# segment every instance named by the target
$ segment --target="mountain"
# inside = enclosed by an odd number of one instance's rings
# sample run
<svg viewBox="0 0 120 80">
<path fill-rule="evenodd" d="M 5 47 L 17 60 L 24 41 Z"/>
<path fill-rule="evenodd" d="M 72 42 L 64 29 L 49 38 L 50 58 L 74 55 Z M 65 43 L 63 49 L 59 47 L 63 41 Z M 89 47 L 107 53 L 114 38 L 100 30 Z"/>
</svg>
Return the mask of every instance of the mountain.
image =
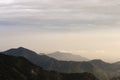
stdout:
<svg viewBox="0 0 120 80">
<path fill-rule="evenodd" d="M 51 53 L 46 56 L 48 56 L 54 58 L 58 60 L 67 61 L 88 61 L 90 60 L 84 57 L 79 56 L 81 55 L 74 55 L 70 53 L 66 53 L 57 51 L 58 52 Z"/>
<path fill-rule="evenodd" d="M 27 49 L 23 47 L 18 47 L 20 48 L 13 48 L 3 52 L 3 53 L 7 55 L 20 56 L 27 56 L 36 54 L 37 56 L 37 53 L 28 49 Z"/>
<path fill-rule="evenodd" d="M 49 57 L 45 55 L 40 55 L 36 53 L 35 52 L 25 48 L 21 47 L 20 48 L 7 50 L 8 51 L 1 52 L 1 54 L 11 55 L 16 56 L 21 56 L 27 59 L 33 63 L 47 70 L 52 70 L 65 73 L 81 73 L 86 72 L 94 74 L 94 75 L 100 79 L 104 80 L 108 80 L 113 77 L 120 76 L 119 69 L 120 71 L 120 65 L 107 63 L 101 60 L 97 60 L 85 61 L 80 62 L 70 61 L 60 61 L 53 58 Z"/>
<path fill-rule="evenodd" d="M 120 77 L 115 77 L 111 79 L 109 80 L 120 80 Z"/>
<path fill-rule="evenodd" d="M 0 54 L 0 80 L 98 80 L 95 76 L 90 73 L 76 73 L 74 74 L 70 73 L 72 74 L 63 73 L 59 73 L 54 71 L 50 71 L 44 70 L 41 68 L 33 64 L 26 59 L 22 57 L 15 57 L 2 54 Z"/>
<path fill-rule="evenodd" d="M 7 50 L 8 51 L 1 52 L 1 54 L 9 55 L 16 56 L 21 56 L 27 59 L 33 63 L 44 68 L 49 65 L 46 65 L 51 63 L 49 62 L 56 62 L 56 60 L 45 55 L 40 55 L 31 50 L 27 49 L 23 47 L 18 47 L 20 48 L 15 48 Z M 42 54 L 43 54 L 43 53 L 42 52 Z"/>
<path fill-rule="evenodd" d="M 120 61 L 116 62 L 113 64 L 120 65 Z"/>
</svg>

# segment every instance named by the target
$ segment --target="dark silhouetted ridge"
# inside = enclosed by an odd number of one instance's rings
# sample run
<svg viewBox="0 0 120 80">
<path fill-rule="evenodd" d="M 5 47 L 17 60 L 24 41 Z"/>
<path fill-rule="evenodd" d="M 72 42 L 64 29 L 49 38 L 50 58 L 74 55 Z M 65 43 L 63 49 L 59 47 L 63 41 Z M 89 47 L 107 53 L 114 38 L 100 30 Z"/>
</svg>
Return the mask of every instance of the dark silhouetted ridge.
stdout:
<svg viewBox="0 0 120 80">
<path fill-rule="evenodd" d="M 23 47 L 18 47 L 20 48 L 15 48 L 7 50 L 8 51 L 2 52 L 5 53 L 7 55 L 20 56 L 28 55 L 33 54 L 37 54 L 35 52 L 30 50 Z"/>
<path fill-rule="evenodd" d="M 26 59 L 22 57 L 8 56 L 9 55 L 0 54 L 0 80 L 98 80 L 95 76 L 90 73 L 85 73 L 73 74 L 59 73 L 54 71 L 50 71 L 44 70 L 41 68 L 33 64 Z"/>
</svg>

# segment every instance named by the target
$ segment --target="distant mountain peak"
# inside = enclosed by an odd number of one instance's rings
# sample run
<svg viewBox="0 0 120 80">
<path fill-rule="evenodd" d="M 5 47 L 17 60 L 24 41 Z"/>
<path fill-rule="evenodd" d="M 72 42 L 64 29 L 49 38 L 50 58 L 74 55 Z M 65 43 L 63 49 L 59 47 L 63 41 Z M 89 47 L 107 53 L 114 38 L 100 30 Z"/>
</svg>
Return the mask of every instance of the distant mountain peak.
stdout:
<svg viewBox="0 0 120 80">
<path fill-rule="evenodd" d="M 25 54 L 27 55 L 30 54 L 35 54 L 37 53 L 33 51 L 23 47 L 19 47 L 17 48 L 13 48 L 3 52 L 7 55 L 11 55 L 18 56 Z"/>
<path fill-rule="evenodd" d="M 15 48 L 18 49 L 28 49 L 23 47 L 17 47 L 19 48 Z"/>
<path fill-rule="evenodd" d="M 32 52 L 37 53 L 31 50 L 23 47 L 19 47 L 15 49 L 17 50 L 30 52 Z"/>
<path fill-rule="evenodd" d="M 58 51 L 48 54 L 48 56 L 54 58 L 58 60 L 67 61 L 86 61 L 90 60 L 86 58 L 79 55 L 75 55 L 71 53 L 63 52 Z"/>
<path fill-rule="evenodd" d="M 103 60 L 99 59 L 95 59 L 90 61 L 99 62 L 105 62 Z"/>
</svg>

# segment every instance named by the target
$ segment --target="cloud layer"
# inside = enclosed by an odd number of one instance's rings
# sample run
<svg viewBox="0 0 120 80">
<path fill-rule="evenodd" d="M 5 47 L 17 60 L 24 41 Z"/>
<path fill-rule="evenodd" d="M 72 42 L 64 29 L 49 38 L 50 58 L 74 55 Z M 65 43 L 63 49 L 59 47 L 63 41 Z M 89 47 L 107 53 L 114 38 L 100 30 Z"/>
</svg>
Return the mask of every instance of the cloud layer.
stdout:
<svg viewBox="0 0 120 80">
<path fill-rule="evenodd" d="M 85 30 L 94 29 L 99 28 L 97 29 L 104 28 L 108 27 L 107 28 L 111 27 L 115 28 L 120 26 L 120 10 L 119 12 L 120 6 L 120 1 L 118 0 L 79 0 L 73 1 L 75 0 L 15 0 L 1 0 L 0 3 L 0 24 L 1 22 L 0 26 L 25 26 L 29 27 L 31 26 L 40 27 L 41 29 L 63 30 L 69 30 L 71 29 L 76 30 L 80 29 L 79 30 L 83 29 Z"/>
</svg>

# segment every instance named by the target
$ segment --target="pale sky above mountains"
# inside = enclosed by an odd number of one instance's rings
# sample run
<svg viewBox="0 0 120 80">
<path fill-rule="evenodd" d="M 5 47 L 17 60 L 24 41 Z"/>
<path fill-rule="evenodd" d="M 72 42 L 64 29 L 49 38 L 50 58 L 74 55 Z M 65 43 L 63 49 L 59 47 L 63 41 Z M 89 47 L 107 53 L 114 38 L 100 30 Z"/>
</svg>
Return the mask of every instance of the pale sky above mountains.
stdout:
<svg viewBox="0 0 120 80">
<path fill-rule="evenodd" d="M 0 0 L 0 37 L 1 35 L 0 44 L 0 51 L 5 50 L 9 48 L 22 46 L 28 48 L 32 49 L 38 52 L 47 52 L 45 53 L 56 51 L 65 51 L 70 52 L 93 59 L 96 58 L 100 58 L 106 61 L 120 61 L 120 9 L 120 1 L 118 0 Z"/>
</svg>

